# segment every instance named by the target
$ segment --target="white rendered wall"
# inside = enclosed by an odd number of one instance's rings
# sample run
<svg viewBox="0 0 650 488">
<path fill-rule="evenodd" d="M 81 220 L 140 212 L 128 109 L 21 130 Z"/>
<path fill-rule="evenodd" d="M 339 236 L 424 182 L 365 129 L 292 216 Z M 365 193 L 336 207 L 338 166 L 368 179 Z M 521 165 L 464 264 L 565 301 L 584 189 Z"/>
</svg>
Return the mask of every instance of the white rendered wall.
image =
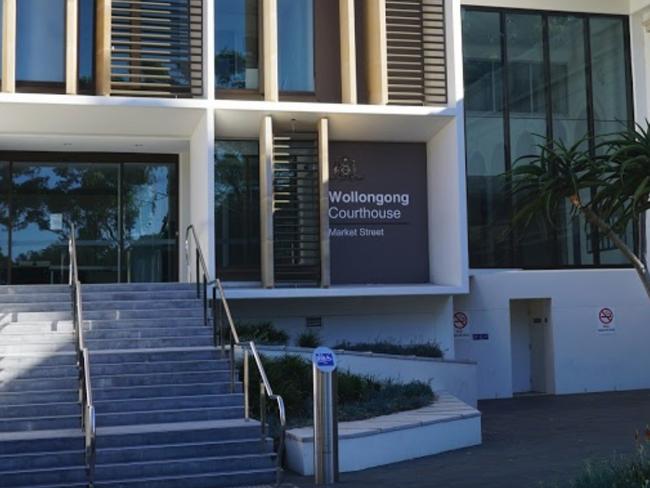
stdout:
<svg viewBox="0 0 650 488">
<path fill-rule="evenodd" d="M 476 361 L 478 365 L 479 398 L 511 397 L 513 388 L 511 360 L 510 299 L 551 299 L 550 323 L 552 328 L 554 385 L 555 393 L 560 394 L 646 388 L 650 387 L 650 354 L 646 351 L 650 340 L 650 303 L 634 271 L 630 270 L 515 271 L 477 271 L 470 281 L 471 294 L 454 298 L 454 310 L 468 313 L 470 320 L 470 333 L 489 333 L 489 340 L 456 339 L 456 359 Z M 598 333 L 597 313 L 602 306 L 614 309 L 616 332 L 606 335 Z"/>
<path fill-rule="evenodd" d="M 452 301 L 450 297 L 435 297 L 408 297 L 321 299 L 269 300 L 230 300 L 234 319 L 243 322 L 256 322 L 271 321 L 277 327 L 287 331 L 291 336 L 290 345 L 294 345 L 299 335 L 308 330 L 317 332 L 325 345 L 332 346 L 342 341 L 357 342 L 372 342 L 378 340 L 387 340 L 397 343 L 408 344 L 412 342 L 435 341 L 441 346 L 446 358 L 454 359 L 454 349 L 453 331 L 451 325 Z M 323 327 L 308 329 L 305 325 L 305 317 L 322 316 Z"/>
<path fill-rule="evenodd" d="M 201 246 L 205 255 L 206 263 L 211 273 L 213 273 L 215 262 L 214 251 L 215 247 L 214 224 L 214 118 L 211 111 L 206 110 L 204 115 L 198 123 L 190 140 L 190 173 L 189 178 L 191 223 L 196 229 Z M 185 228 L 181 228 L 180 242 L 184 242 L 185 236 Z M 185 252 L 182 245 L 181 252 Z"/>
</svg>

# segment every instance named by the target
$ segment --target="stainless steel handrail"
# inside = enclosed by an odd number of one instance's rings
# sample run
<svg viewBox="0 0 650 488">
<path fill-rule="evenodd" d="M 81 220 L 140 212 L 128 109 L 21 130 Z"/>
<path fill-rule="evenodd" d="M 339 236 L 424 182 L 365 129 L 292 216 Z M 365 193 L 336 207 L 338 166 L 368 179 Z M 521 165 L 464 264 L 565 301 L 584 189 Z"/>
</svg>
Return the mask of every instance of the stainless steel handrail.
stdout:
<svg viewBox="0 0 650 488">
<path fill-rule="evenodd" d="M 96 455 L 96 416 L 93 398 L 90 371 L 90 364 L 89 353 L 85 345 L 83 327 L 83 313 L 81 291 L 81 284 L 78 277 L 78 268 L 76 248 L 76 233 L 74 224 L 72 224 L 68 243 L 70 259 L 69 270 L 69 283 L 71 290 L 73 309 L 73 325 L 79 373 L 79 399 L 82 406 L 82 430 L 84 435 L 85 455 L 85 462 L 89 488 L 94 486 Z"/>
<path fill-rule="evenodd" d="M 276 487 L 282 483 L 283 469 L 283 457 L 287 424 L 286 419 L 286 409 L 282 396 L 275 394 L 270 383 L 259 352 L 254 341 L 240 341 L 228 302 L 220 279 L 211 280 L 194 226 L 190 224 L 186 231 L 185 249 L 188 268 L 188 281 L 191 282 L 192 274 L 190 239 L 193 238 L 196 246 L 196 266 L 197 294 L 201 292 L 200 271 L 203 272 L 204 309 L 206 313 L 206 326 L 207 324 L 207 287 L 212 285 L 212 302 L 213 338 L 215 347 L 221 346 L 224 355 L 226 351 L 225 331 L 229 334 L 229 358 L 231 374 L 231 391 L 235 391 L 236 376 L 235 347 L 241 348 L 244 354 L 243 371 L 245 414 L 246 421 L 250 419 L 250 355 L 252 355 L 260 377 L 260 411 L 261 439 L 263 443 L 267 436 L 266 398 L 277 404 L 280 427 L 277 455 L 277 470 Z M 228 329 L 224 331 L 222 310 L 225 314 Z M 217 306 L 217 301 L 221 303 L 221 308 Z"/>
</svg>

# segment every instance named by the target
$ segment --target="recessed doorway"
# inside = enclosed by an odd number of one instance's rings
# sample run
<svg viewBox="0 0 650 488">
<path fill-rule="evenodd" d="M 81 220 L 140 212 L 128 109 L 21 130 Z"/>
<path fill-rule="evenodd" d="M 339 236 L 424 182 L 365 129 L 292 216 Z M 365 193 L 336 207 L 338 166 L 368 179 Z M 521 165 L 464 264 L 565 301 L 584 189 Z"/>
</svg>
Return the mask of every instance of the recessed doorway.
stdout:
<svg viewBox="0 0 650 488">
<path fill-rule="evenodd" d="M 513 394 L 549 394 L 554 392 L 553 341 L 551 318 L 551 299 L 533 299 L 529 300 L 510 300 L 511 331 L 512 375 Z"/>
</svg>

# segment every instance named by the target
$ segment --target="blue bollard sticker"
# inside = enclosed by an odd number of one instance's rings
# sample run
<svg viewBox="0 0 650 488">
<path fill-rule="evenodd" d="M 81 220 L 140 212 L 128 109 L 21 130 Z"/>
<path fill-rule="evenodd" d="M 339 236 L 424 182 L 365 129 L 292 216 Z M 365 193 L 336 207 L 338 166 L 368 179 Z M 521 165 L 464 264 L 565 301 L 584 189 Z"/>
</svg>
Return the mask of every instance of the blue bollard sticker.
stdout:
<svg viewBox="0 0 650 488">
<path fill-rule="evenodd" d="M 330 373 L 334 371 L 337 366 L 337 362 L 335 353 L 331 349 L 324 347 L 320 347 L 315 349 L 312 356 L 312 361 L 316 368 L 325 373 Z"/>
</svg>

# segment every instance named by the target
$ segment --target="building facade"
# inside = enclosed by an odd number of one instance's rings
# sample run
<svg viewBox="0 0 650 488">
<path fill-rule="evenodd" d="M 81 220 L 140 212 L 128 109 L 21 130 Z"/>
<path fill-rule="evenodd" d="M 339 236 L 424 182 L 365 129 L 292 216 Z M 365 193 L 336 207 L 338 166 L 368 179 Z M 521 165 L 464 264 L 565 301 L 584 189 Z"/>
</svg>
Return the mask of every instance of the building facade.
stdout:
<svg viewBox="0 0 650 488">
<path fill-rule="evenodd" d="M 194 227 L 211 271 L 224 282 L 238 321 L 270 321 L 293 336 L 314 329 L 329 346 L 345 341 L 438 342 L 447 358 L 478 362 L 479 398 L 507 397 L 524 392 L 566 393 L 650 387 L 648 301 L 634 272 L 607 240 L 567 212 L 556 229 L 533 228 L 524 233 L 508 231 L 516 202 L 508 198 L 502 175 L 518 158 L 533 151 L 541 136 L 575 142 L 587 135 L 597 137 L 649 118 L 650 6 L 647 1 L 366 0 L 3 0 L 0 114 L 0 281 L 4 284 L 67 283 L 67 228 L 74 222 L 78 235 L 80 278 L 84 283 L 184 281 L 195 278 L 193 256 L 187 259 L 185 243 L 189 225 Z M 641 248 L 644 226 L 639 224 L 624 234 L 627 242 Z"/>
</svg>

